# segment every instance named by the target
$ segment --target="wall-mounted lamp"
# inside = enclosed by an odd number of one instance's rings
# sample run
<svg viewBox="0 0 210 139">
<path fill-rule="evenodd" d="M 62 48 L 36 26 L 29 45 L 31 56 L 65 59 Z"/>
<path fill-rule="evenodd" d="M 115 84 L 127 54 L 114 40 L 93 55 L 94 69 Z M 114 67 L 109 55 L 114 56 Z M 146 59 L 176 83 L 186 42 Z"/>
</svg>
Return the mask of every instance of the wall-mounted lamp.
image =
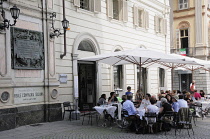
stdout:
<svg viewBox="0 0 210 139">
<path fill-rule="evenodd" d="M 57 37 L 64 34 L 65 33 L 69 26 L 69 21 L 65 18 L 61 21 L 64 31 L 64 33 L 62 33 L 61 34 L 60 29 L 55 29 L 54 24 L 54 18 L 56 18 L 56 14 L 54 11 L 53 14 L 52 12 L 50 17 L 52 20 L 52 27 L 51 27 L 53 30 L 54 31 L 50 33 L 50 38 L 52 38 L 56 36 Z"/>
<path fill-rule="evenodd" d="M 11 26 L 15 26 L 15 25 L 17 21 L 15 20 L 19 17 L 20 11 L 20 9 L 15 6 L 17 5 L 14 5 L 11 9 L 10 7 L 10 12 L 13 19 L 14 19 L 14 23 L 12 24 L 10 24 L 10 20 L 6 19 L 5 16 L 5 11 L 3 9 L 3 2 L 8 0 L 0 0 L 0 5 L 2 5 L 1 15 L 3 19 L 3 23 L 0 23 L 0 29 L 4 29 L 7 28 L 7 29 Z"/>
</svg>

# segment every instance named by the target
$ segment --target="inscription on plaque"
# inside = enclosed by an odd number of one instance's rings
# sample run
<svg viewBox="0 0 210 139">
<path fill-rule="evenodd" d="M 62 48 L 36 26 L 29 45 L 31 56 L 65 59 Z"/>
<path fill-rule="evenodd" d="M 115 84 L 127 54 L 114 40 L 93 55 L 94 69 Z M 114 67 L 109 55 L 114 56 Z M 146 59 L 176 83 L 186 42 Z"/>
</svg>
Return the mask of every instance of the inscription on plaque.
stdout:
<svg viewBox="0 0 210 139">
<path fill-rule="evenodd" d="M 14 104 L 32 103 L 37 102 L 43 102 L 44 100 L 44 89 L 42 88 L 15 88 L 14 91 Z"/>
<path fill-rule="evenodd" d="M 11 46 L 12 56 L 12 68 L 15 69 L 44 69 L 44 53 L 43 40 L 43 36 L 42 32 L 40 32 L 29 30 L 17 28 L 12 27 L 14 28 L 11 28 L 11 42 L 12 48 Z"/>
</svg>

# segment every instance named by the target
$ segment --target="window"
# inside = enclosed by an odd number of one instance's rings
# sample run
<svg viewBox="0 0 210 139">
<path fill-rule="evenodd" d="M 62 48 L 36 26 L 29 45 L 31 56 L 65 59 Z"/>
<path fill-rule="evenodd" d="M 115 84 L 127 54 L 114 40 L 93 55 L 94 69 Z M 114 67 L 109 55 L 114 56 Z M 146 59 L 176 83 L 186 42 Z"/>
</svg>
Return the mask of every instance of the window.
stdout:
<svg viewBox="0 0 210 139">
<path fill-rule="evenodd" d="M 140 10 L 139 8 L 138 13 L 138 25 L 139 27 L 143 27 L 143 10 Z"/>
<path fill-rule="evenodd" d="M 80 8 L 87 10 L 90 10 L 91 8 L 91 3 L 89 3 L 93 0 L 80 0 Z"/>
<path fill-rule="evenodd" d="M 141 68 L 141 83 L 140 87 L 141 91 L 145 94 L 147 93 L 147 69 L 145 68 Z M 137 84 L 139 90 L 140 73 L 139 66 L 137 66 Z"/>
<path fill-rule="evenodd" d="M 165 74 L 165 70 L 163 68 L 159 68 L 159 87 L 164 87 Z"/>
<path fill-rule="evenodd" d="M 113 19 L 119 20 L 119 1 L 117 0 L 113 0 Z"/>
<path fill-rule="evenodd" d="M 155 29 L 156 33 L 158 33 L 162 34 L 167 35 L 167 20 L 159 16 L 155 16 L 155 22 L 154 26 L 155 24 Z"/>
<path fill-rule="evenodd" d="M 180 29 L 180 41 L 181 45 L 180 54 L 185 56 L 188 55 L 189 55 L 189 50 L 188 46 L 189 48 L 188 43 L 188 29 Z"/>
<path fill-rule="evenodd" d="M 133 9 L 134 7 L 134 17 L 133 15 L 134 21 L 134 25 L 137 27 L 145 28 L 148 29 L 149 27 L 149 13 L 142 8 L 137 7 L 139 6 L 134 5 Z"/>
<path fill-rule="evenodd" d="M 95 52 L 93 47 L 91 43 L 89 41 L 83 40 L 85 41 L 80 42 L 78 49 L 78 50 L 91 52 Z"/>
<path fill-rule="evenodd" d="M 107 0 L 107 15 L 109 18 L 121 21 L 127 22 L 128 18 L 128 9 L 127 0 Z"/>
<path fill-rule="evenodd" d="M 179 5 L 179 9 L 182 10 L 183 9 L 187 9 L 188 7 L 188 0 L 179 0 L 179 4 L 177 5 Z"/>
<path fill-rule="evenodd" d="M 82 9 L 87 10 L 93 12 L 97 12 L 95 13 L 100 12 L 101 12 L 101 0 L 73 0 L 73 2 L 74 6 L 79 8 Z"/>
<path fill-rule="evenodd" d="M 116 65 L 118 66 L 113 66 L 114 70 L 114 86 L 115 90 L 117 88 L 123 88 L 123 69 L 122 65 Z"/>
</svg>

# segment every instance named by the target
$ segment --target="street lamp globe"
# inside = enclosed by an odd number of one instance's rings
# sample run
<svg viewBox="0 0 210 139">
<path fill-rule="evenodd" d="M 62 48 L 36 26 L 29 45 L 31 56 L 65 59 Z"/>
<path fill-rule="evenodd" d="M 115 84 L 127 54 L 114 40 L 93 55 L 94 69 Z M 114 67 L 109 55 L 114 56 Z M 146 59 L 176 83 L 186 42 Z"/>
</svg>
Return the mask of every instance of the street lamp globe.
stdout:
<svg viewBox="0 0 210 139">
<path fill-rule="evenodd" d="M 15 6 L 17 5 L 14 5 L 11 9 L 10 7 L 11 16 L 14 17 L 12 18 L 16 20 L 19 16 L 20 12 L 20 9 Z"/>
<path fill-rule="evenodd" d="M 62 25 L 65 30 L 67 29 L 69 25 L 69 21 L 65 18 L 62 22 Z"/>
</svg>

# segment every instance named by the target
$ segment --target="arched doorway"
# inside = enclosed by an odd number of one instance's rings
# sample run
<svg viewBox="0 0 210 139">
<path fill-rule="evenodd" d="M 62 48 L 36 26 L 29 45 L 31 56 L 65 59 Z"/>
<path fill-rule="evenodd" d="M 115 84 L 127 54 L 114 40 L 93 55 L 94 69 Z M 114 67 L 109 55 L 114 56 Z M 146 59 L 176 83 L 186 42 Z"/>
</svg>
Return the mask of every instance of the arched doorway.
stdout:
<svg viewBox="0 0 210 139">
<path fill-rule="evenodd" d="M 79 106 L 80 110 L 90 109 L 91 108 L 96 105 L 96 76 L 97 78 L 96 71 L 96 62 L 78 61 L 78 75 L 79 99 Z M 90 40 L 84 40 L 80 42 L 78 49 L 78 53 L 80 58 L 83 57 L 91 56 L 95 55 L 95 51 L 94 46 Z"/>
</svg>

